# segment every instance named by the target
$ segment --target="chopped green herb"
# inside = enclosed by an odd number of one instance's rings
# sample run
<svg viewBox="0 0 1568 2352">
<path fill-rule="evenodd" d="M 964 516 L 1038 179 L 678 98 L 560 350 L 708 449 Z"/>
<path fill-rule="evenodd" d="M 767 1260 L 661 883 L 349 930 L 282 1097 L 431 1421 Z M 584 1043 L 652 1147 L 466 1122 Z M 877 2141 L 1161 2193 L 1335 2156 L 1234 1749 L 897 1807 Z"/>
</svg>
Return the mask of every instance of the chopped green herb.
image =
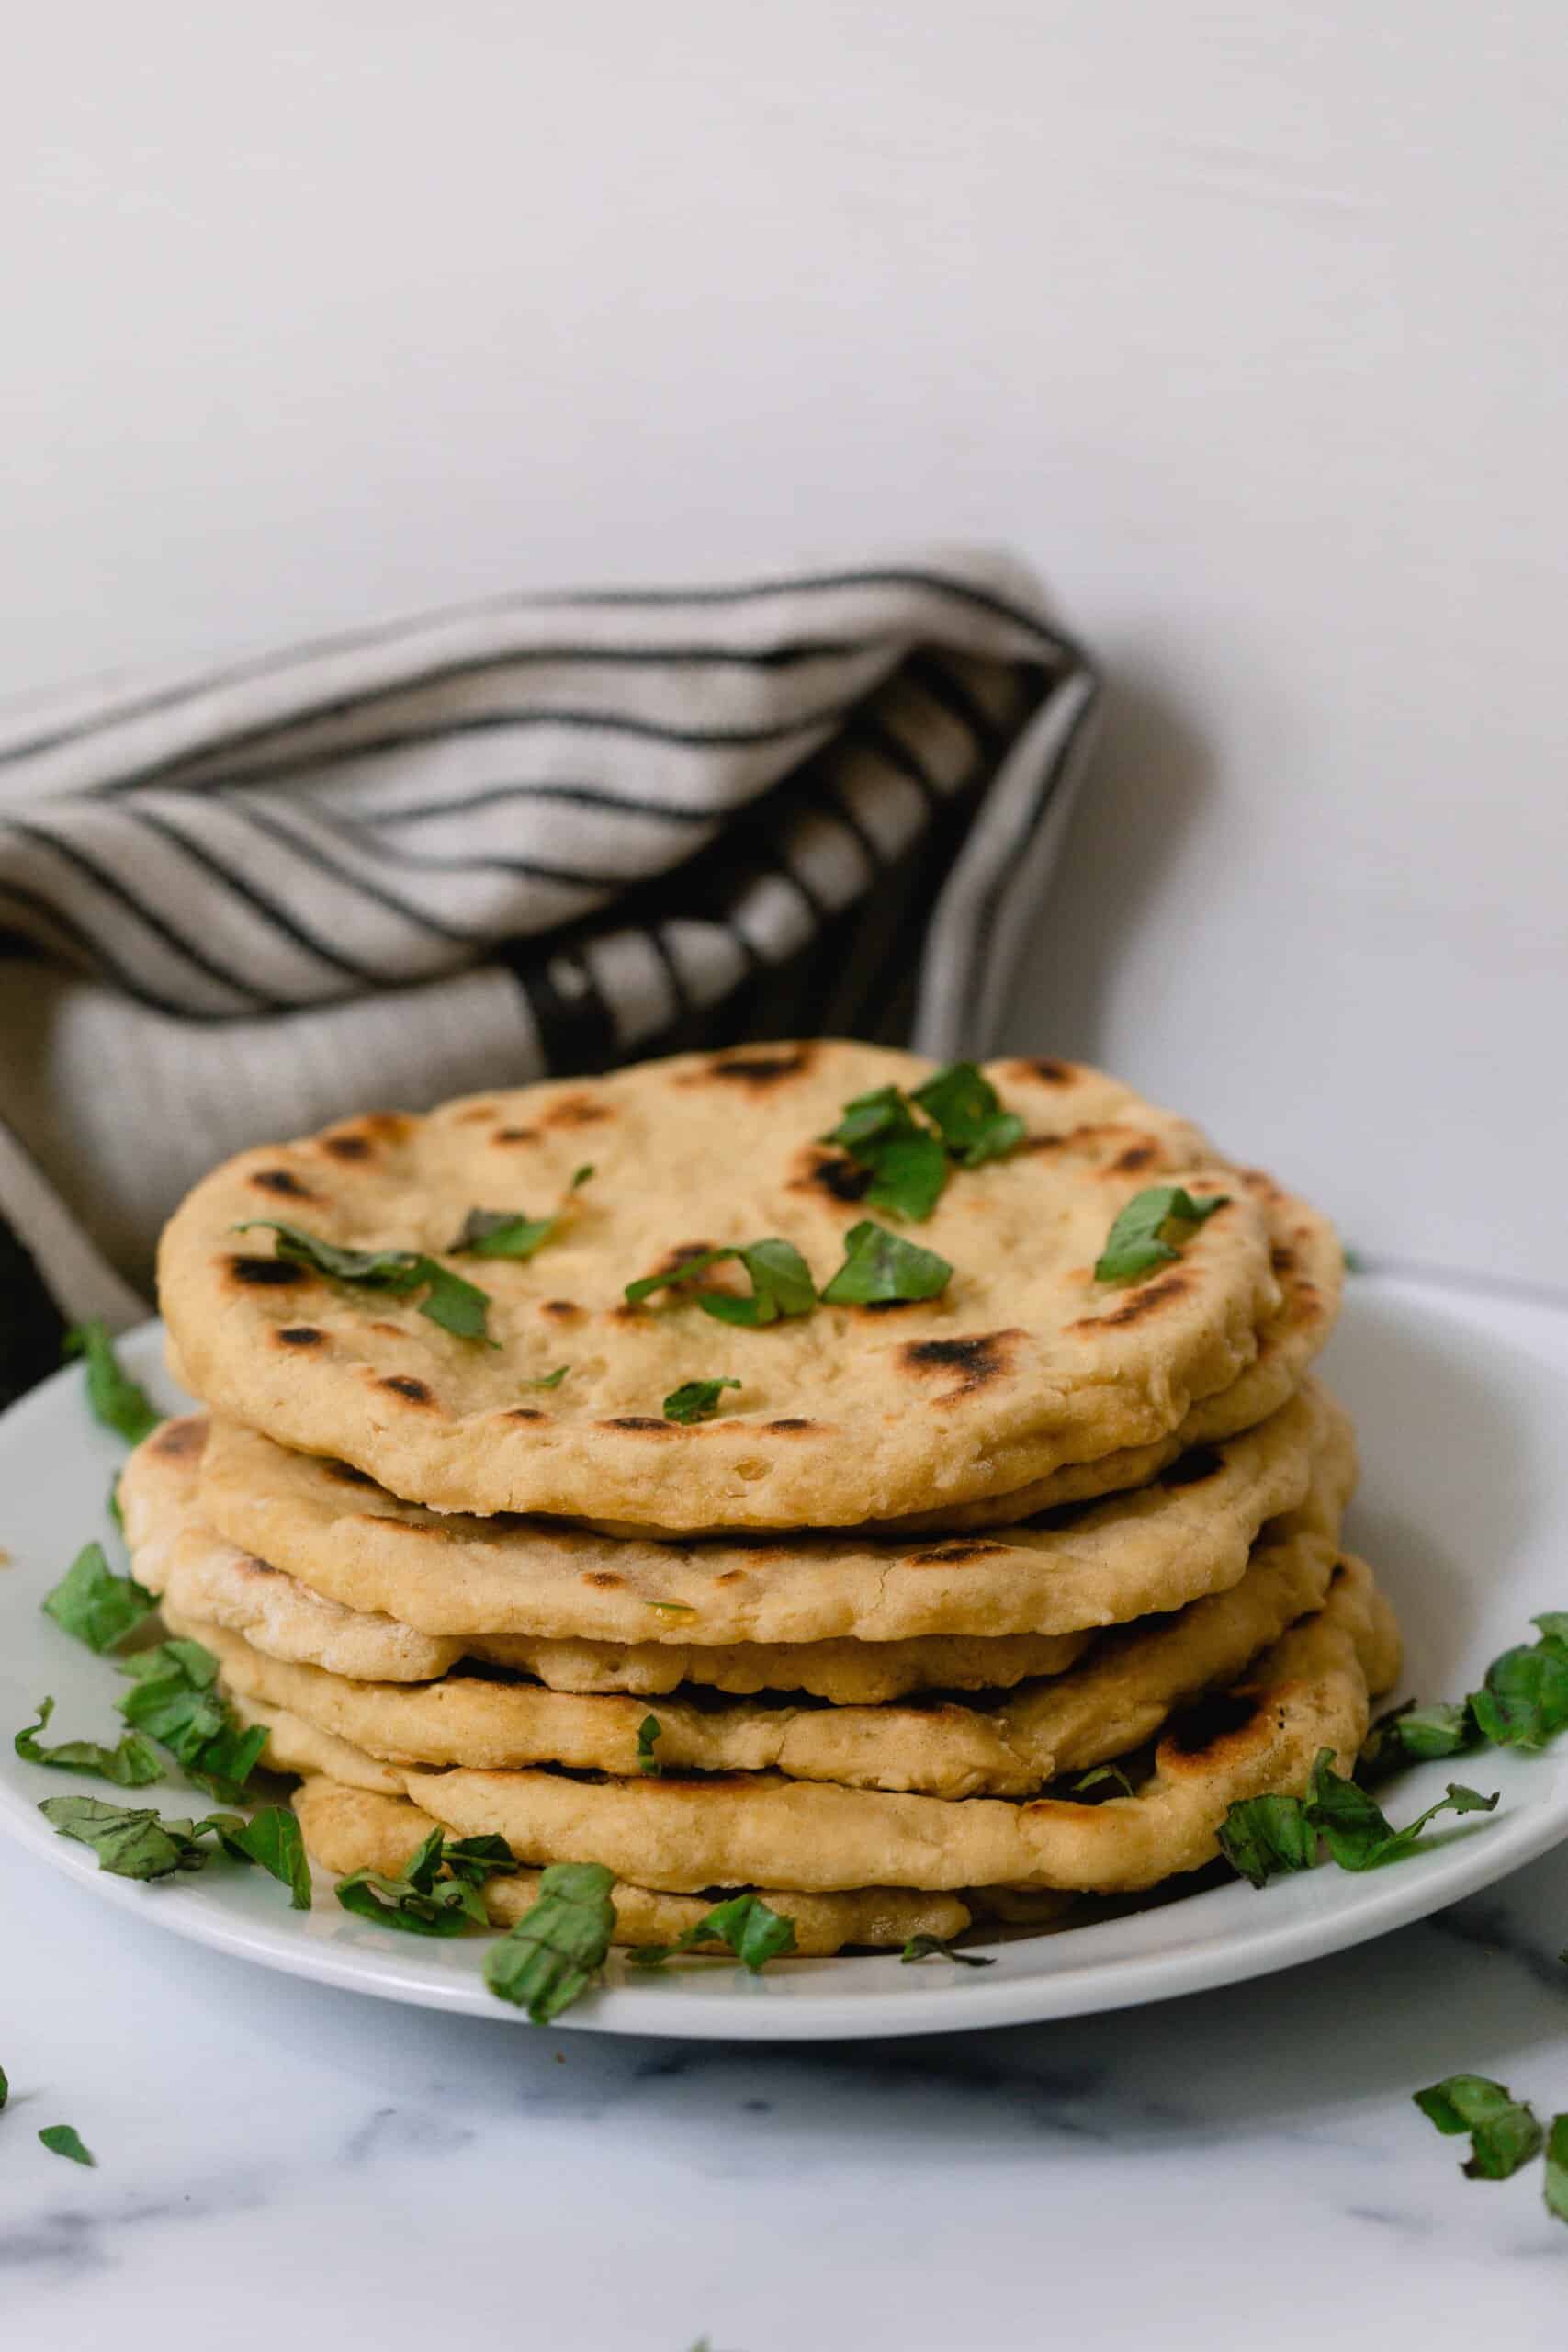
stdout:
<svg viewBox="0 0 1568 2352">
<path fill-rule="evenodd" d="M 869 1220 L 862 1220 L 845 1235 L 846 1260 L 821 1294 L 823 1303 L 833 1305 L 874 1304 L 928 1300 L 940 1295 L 953 1275 L 953 1268 L 941 1256 L 901 1238 Z"/>
<path fill-rule="evenodd" d="M 682 1617 L 694 1616 L 697 1612 L 693 1605 L 668 1600 L 651 1600 L 645 1604 L 660 1612 L 672 1616 Z"/>
<path fill-rule="evenodd" d="M 1556 1648 L 1568 1650 L 1568 1611 L 1549 1611 L 1537 1616 L 1531 1621 L 1540 1630 L 1543 1641 Z"/>
<path fill-rule="evenodd" d="M 3 2109 L 7 2102 L 9 2092 L 8 2081 L 3 2067 L 0 2067 L 0 2109 Z"/>
<path fill-rule="evenodd" d="M 1472 1694 L 1468 1704 L 1481 1731 L 1492 1744 L 1536 1749 L 1568 1722 L 1568 1650 L 1550 1633 L 1538 1644 L 1512 1648 L 1495 1659 L 1487 1669 L 1483 1689 Z"/>
<path fill-rule="evenodd" d="M 721 1377 L 686 1382 L 664 1397 L 662 1408 L 664 1419 L 671 1422 L 687 1425 L 709 1419 L 716 1412 L 721 1396 L 726 1389 L 739 1389 L 742 1385 L 739 1379 Z"/>
<path fill-rule="evenodd" d="M 520 1866 L 505 1839 L 492 1832 L 446 1843 L 444 1858 L 450 1874 L 478 1886 L 491 1876 L 516 1874 Z"/>
<path fill-rule="evenodd" d="M 64 1631 L 99 1655 L 111 1648 L 157 1607 L 156 1597 L 130 1576 L 116 1575 L 109 1567 L 101 1544 L 90 1543 L 83 1548 L 60 1583 L 48 1594 L 40 1606 Z"/>
<path fill-rule="evenodd" d="M 45 1748 L 37 1736 L 49 1725 L 55 1703 L 51 1697 L 39 1702 L 37 1723 L 16 1733 L 13 1746 L 17 1757 L 31 1763 L 96 1775 L 122 1787 L 146 1786 L 162 1778 L 165 1768 L 152 1742 L 137 1730 L 127 1731 L 112 1749 L 89 1740 L 68 1741 Z"/>
<path fill-rule="evenodd" d="M 682 1288 L 719 1263 L 739 1261 L 750 1279 L 753 1293 L 748 1297 L 705 1288 L 696 1293 L 696 1304 L 714 1318 L 738 1327 L 755 1328 L 812 1311 L 817 1295 L 808 1267 L 793 1243 L 772 1237 L 742 1248 L 721 1248 L 704 1251 L 668 1272 L 641 1279 L 626 1286 L 626 1302 L 637 1306 L 660 1288 Z"/>
<path fill-rule="evenodd" d="M 1230 1807 L 1219 1833 L 1220 1848 L 1237 1872 L 1258 1888 L 1272 1875 L 1313 1868 L 1320 1833 L 1336 1864 L 1359 1872 L 1402 1859 L 1416 1848 L 1425 1828 L 1438 1814 L 1495 1811 L 1499 1793 L 1486 1797 L 1461 1784 L 1450 1783 L 1445 1796 L 1404 1828 L 1394 1829 L 1362 1786 L 1335 1771 L 1332 1749 L 1321 1748 L 1314 1763 L 1310 1799 L 1276 1795 L 1240 1801 Z"/>
<path fill-rule="evenodd" d="M 259 1228 L 274 1231 L 277 1254 L 340 1283 L 400 1296 L 423 1292 L 416 1303 L 419 1312 L 456 1337 L 488 1340 L 488 1295 L 426 1254 L 405 1250 L 358 1250 L 336 1246 L 289 1224 L 272 1220 L 252 1220 L 234 1227 L 238 1232 Z"/>
<path fill-rule="evenodd" d="M 485 1258 L 518 1260 L 529 1259 L 560 1228 L 565 1206 L 541 1217 L 530 1217 L 523 1212 L 470 1210 L 456 1240 L 450 1245 L 454 1253 L 462 1252 Z M 569 1188 L 569 1197 L 595 1173 L 592 1165 L 583 1165 L 575 1170 Z"/>
<path fill-rule="evenodd" d="M 122 1808 L 92 1797 L 64 1796 L 41 1802 L 39 1809 L 60 1834 L 90 1846 L 97 1855 L 100 1868 L 113 1874 L 141 1880 L 162 1878 L 180 1870 L 199 1870 L 211 1856 L 200 1842 L 203 1836 L 220 1826 L 215 1817 L 199 1823 L 184 1820 L 164 1822 L 154 1809 Z M 238 1826 L 238 1816 L 230 1816 L 230 1823 Z"/>
<path fill-rule="evenodd" d="M 118 1533 L 124 1535 L 124 1517 L 118 1492 L 118 1476 L 110 1481 L 106 1499 L 106 1507 L 108 1517 Z"/>
<path fill-rule="evenodd" d="M 930 1216 L 945 1186 L 949 1171 L 947 1153 L 939 1136 L 914 1117 L 909 1101 L 897 1087 L 889 1085 L 856 1098 L 847 1104 L 839 1125 L 820 1139 L 839 1146 L 872 1172 L 873 1180 L 865 1196 L 868 1204 L 919 1221 Z"/>
<path fill-rule="evenodd" d="M 378 1925 L 427 1937 L 450 1937 L 463 1934 L 471 1924 L 483 1928 L 489 1924 L 479 1885 L 486 1871 L 481 1868 L 477 1879 L 472 1866 L 480 1859 L 470 1851 L 465 1858 L 466 1867 L 457 1875 L 439 1876 L 444 1861 L 444 1832 L 437 1826 L 423 1840 L 396 1877 L 365 1868 L 339 1881 L 335 1894 L 343 1907 Z"/>
<path fill-rule="evenodd" d="M 1529 2105 L 1515 2101 L 1505 2086 L 1488 2078 L 1461 2073 L 1413 2095 L 1414 2101 L 1440 2132 L 1449 2135 L 1472 2134 L 1472 2156 L 1463 2167 L 1467 2178 L 1506 2179 L 1541 2149 L 1545 2134 Z"/>
<path fill-rule="evenodd" d="M 1159 1265 L 1177 1260 L 1189 1235 L 1228 1202 L 1229 1196 L 1218 1195 L 1196 1199 L 1180 1186 L 1156 1186 L 1140 1191 L 1122 1209 L 1112 1223 L 1104 1250 L 1094 1268 L 1094 1280 L 1106 1284 L 1134 1281 Z M 1174 1239 L 1168 1236 L 1167 1227 L 1178 1228 Z"/>
<path fill-rule="evenodd" d="M 1317 1835 L 1303 1800 L 1289 1795 L 1263 1795 L 1232 1804 L 1217 1834 L 1221 1850 L 1233 1868 L 1254 1887 L 1261 1889 L 1271 1876 L 1312 1869 L 1317 1857 Z"/>
<path fill-rule="evenodd" d="M 525 1382 L 523 1385 L 528 1388 L 553 1390 L 559 1387 L 570 1369 L 570 1364 L 562 1364 L 547 1374 Z"/>
<path fill-rule="evenodd" d="M 651 1777 L 660 1777 L 662 1768 L 655 1757 L 655 1745 L 662 1735 L 662 1726 L 658 1717 L 650 1712 L 642 1719 L 637 1731 L 637 1761 L 639 1773 Z"/>
<path fill-rule="evenodd" d="M 1085 1772 L 1073 1784 L 1073 1794 L 1083 1792 L 1110 1781 L 1119 1783 L 1122 1793 L 1130 1797 L 1136 1793 L 1133 1781 L 1122 1769 L 1113 1764 L 1102 1764 Z"/>
<path fill-rule="evenodd" d="M 267 1732 L 262 1724 L 243 1731 L 228 1703 L 215 1688 L 219 1661 L 198 1643 L 183 1639 L 170 1641 L 126 1659 L 119 1669 L 132 1679 L 133 1688 L 118 1702 L 123 1717 L 172 1752 L 190 1779 L 228 1804 L 240 1802 L 266 1746 Z"/>
<path fill-rule="evenodd" d="M 48 2151 L 90 2168 L 96 2165 L 96 2158 L 84 2143 L 73 2127 L 67 2125 L 56 2125 L 41 2129 L 37 2136 Z"/>
<path fill-rule="evenodd" d="M 246 1824 L 231 1828 L 219 1827 L 220 1841 L 231 1858 L 258 1864 L 288 1889 L 292 1909 L 310 1910 L 312 1901 L 310 1868 L 299 1821 L 289 1807 L 274 1805 L 259 1810 Z"/>
<path fill-rule="evenodd" d="M 615 1873 L 600 1864 L 552 1864 L 542 1872 L 536 1904 L 491 1951 L 484 1973 L 491 1993 L 525 2009 L 533 2023 L 547 2024 L 580 1998 L 597 1979 L 608 1951 L 615 1920 L 612 1894 Z"/>
<path fill-rule="evenodd" d="M 1568 2113 L 1559 2113 L 1553 2117 L 1547 2138 L 1543 2198 L 1549 2212 L 1561 2221 L 1568 2222 Z"/>
<path fill-rule="evenodd" d="M 1381 1716 L 1371 1725 L 1358 1761 L 1358 1775 L 1364 1780 L 1381 1778 L 1408 1762 L 1440 1759 L 1478 1746 L 1479 1735 L 1468 1702 L 1456 1703 L 1438 1702 L 1421 1706 L 1413 1701 Z"/>
<path fill-rule="evenodd" d="M 1345 1244 L 1342 1249 L 1343 1270 L 1347 1275 L 1360 1275 L 1368 1271 L 1367 1262 L 1363 1254 L 1352 1246 Z"/>
<path fill-rule="evenodd" d="M 996 1964 L 995 1959 L 957 1950 L 945 1940 L 932 1934 L 921 1933 L 911 1938 L 903 1948 L 900 1957 L 902 1962 L 908 1963 L 931 1957 L 941 1957 L 965 1967 L 983 1968 Z"/>
<path fill-rule="evenodd" d="M 795 1951 L 795 1934 L 793 1919 L 773 1911 L 758 1894 L 748 1893 L 729 1899 L 714 1907 L 670 1945 L 642 1947 L 628 1955 L 635 1965 L 653 1968 L 701 1943 L 724 1942 L 750 1973 L 759 1973 L 769 1962 Z"/>
<path fill-rule="evenodd" d="M 87 1401 L 96 1419 L 120 1435 L 130 1444 L 139 1444 L 163 1419 L 141 1386 L 128 1376 L 119 1364 L 107 1328 L 101 1320 L 94 1320 L 70 1329 L 65 1336 L 62 1351 L 67 1358 L 80 1354 L 85 1359 Z"/>
<path fill-rule="evenodd" d="M 994 1088 L 974 1062 L 956 1062 L 940 1069 L 912 1094 L 912 1099 L 934 1120 L 949 1150 L 970 1170 L 1010 1151 L 1025 1136 L 1024 1123 L 1017 1114 L 1005 1111 Z"/>
<path fill-rule="evenodd" d="M 1308 1809 L 1314 1826 L 1321 1831 L 1333 1860 L 1347 1871 L 1359 1871 L 1382 1866 L 1413 1851 L 1428 1824 L 1445 1811 L 1461 1815 L 1495 1810 L 1500 1792 L 1486 1797 L 1463 1785 L 1450 1783 L 1444 1796 L 1404 1827 L 1395 1830 L 1363 1787 L 1334 1771 L 1332 1750 L 1321 1749 L 1314 1768 L 1313 1797 Z"/>
</svg>

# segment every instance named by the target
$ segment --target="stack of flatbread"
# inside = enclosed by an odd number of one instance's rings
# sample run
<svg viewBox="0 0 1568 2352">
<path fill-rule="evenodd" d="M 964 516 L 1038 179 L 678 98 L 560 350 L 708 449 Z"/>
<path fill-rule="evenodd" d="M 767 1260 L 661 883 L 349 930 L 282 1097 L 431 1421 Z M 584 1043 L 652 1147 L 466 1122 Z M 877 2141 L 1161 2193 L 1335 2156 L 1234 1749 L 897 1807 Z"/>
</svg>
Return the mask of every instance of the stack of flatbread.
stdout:
<svg viewBox="0 0 1568 2352">
<path fill-rule="evenodd" d="M 1322 1747 L 1348 1769 L 1399 1657 L 1393 1621 L 1366 1566 L 1337 1547 L 1356 1462 L 1347 1417 L 1308 1371 L 1337 1312 L 1342 1251 L 1320 1216 L 1114 1080 L 1076 1064 L 1021 1059 L 945 1071 L 893 1050 L 821 1041 L 689 1057 L 453 1102 L 427 1117 L 375 1115 L 229 1161 L 187 1197 L 164 1236 L 160 1283 L 175 1371 L 207 1411 L 157 1430 L 130 1461 L 120 1492 L 137 1576 L 160 1593 L 167 1627 L 209 1646 L 242 1719 L 264 1724 L 319 1863 L 396 1871 L 434 1824 L 461 1838 L 499 1833 L 525 1869 L 486 1888 L 498 1922 L 526 1908 L 541 1865 L 594 1860 L 615 1871 L 620 1940 L 665 1943 L 701 1917 L 718 1891 L 760 1890 L 809 1953 L 953 1936 L 982 1919 L 1047 1920 L 1075 1894 L 1140 1891 L 1210 1862 L 1233 1801 L 1305 1789 Z"/>
</svg>

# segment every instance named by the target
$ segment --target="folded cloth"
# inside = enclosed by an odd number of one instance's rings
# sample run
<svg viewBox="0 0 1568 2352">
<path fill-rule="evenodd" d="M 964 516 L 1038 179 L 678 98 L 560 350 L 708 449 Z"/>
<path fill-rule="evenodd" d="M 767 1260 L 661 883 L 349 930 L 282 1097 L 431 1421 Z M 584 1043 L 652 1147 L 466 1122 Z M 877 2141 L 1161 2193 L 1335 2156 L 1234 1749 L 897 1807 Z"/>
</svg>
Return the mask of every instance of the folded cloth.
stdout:
<svg viewBox="0 0 1568 2352">
<path fill-rule="evenodd" d="M 457 1091 L 602 1069 L 631 1055 L 796 1033 L 848 1033 L 906 1040 L 942 1058 L 987 1049 L 1059 842 L 1097 698 L 1094 672 L 1024 568 L 998 554 L 931 550 L 858 567 L 740 586 L 510 597 L 290 648 L 168 684 L 93 688 L 0 722 L 0 1212 L 23 1247 L 0 1250 L 0 1281 L 32 1283 L 28 1252 L 65 1315 L 139 1316 L 158 1227 L 184 1190 L 213 1161 L 249 1143 L 387 1103 L 417 1109 Z"/>
</svg>

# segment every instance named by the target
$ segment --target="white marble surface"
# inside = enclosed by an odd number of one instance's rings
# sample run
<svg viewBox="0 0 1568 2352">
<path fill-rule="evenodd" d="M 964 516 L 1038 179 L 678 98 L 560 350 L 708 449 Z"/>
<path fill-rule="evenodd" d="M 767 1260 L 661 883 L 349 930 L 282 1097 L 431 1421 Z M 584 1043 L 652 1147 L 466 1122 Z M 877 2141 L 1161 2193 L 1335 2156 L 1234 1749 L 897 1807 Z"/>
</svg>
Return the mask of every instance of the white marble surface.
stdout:
<svg viewBox="0 0 1568 2352">
<path fill-rule="evenodd" d="M 1510 2352 L 1561 2346 L 1568 2301 L 1568 2232 L 1542 2211 L 1538 2173 L 1477 2185 L 1409 2102 L 1412 2089 L 1462 2067 L 1497 2075 L 1547 2113 L 1568 2101 L 1568 1851 L 1531 1867 L 1491 1894 L 1368 1948 L 1243 1988 L 1080 2023 L 893 2042 L 789 2049 L 611 2040 L 445 2017 L 311 1987 L 191 1948 L 115 1914 L 9 1847 L 0 1852 L 0 2051 L 13 2090 L 0 2124 L 0 2340 L 53 2352 L 100 2343 L 139 2352 L 197 2332 L 230 2352 L 349 2341 L 407 2352 L 504 2324 L 508 2341 L 569 2352 L 683 2352 L 705 2333 L 716 2352 L 784 2352 L 893 2344 L 910 2352 L 1010 2352 L 1054 2342 L 1199 2352 L 1255 2336 L 1279 2349 L 1475 2346 L 1506 2318 Z M 88 2173 L 43 2152 L 37 2128 L 73 2121 L 100 2160 Z"/>
</svg>

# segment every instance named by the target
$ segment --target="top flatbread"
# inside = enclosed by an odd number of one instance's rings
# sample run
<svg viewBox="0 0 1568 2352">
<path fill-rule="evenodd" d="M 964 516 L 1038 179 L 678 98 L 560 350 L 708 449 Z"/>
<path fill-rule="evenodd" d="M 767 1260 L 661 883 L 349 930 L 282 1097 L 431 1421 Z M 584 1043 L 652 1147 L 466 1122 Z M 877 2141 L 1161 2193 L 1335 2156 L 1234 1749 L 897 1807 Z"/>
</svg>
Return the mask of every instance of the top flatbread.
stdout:
<svg viewBox="0 0 1568 2352">
<path fill-rule="evenodd" d="M 355 1463 L 391 1491 L 444 1510 L 544 1511 L 677 1530 L 853 1525 L 1009 1494 L 1067 1464 L 1158 1442 L 1247 1369 L 1281 1303 L 1268 1207 L 1192 1126 L 1098 1072 L 1052 1061 L 1003 1061 L 987 1074 L 1028 1133 L 1006 1159 L 954 1174 L 931 1218 L 903 1231 L 954 1267 L 944 1294 L 928 1303 L 830 1307 L 751 1330 L 715 1323 L 683 1293 L 628 1306 L 624 1287 L 699 1249 L 781 1236 L 796 1245 L 821 1287 L 840 1264 L 866 1171 L 818 1141 L 852 1097 L 889 1083 L 918 1087 L 932 1066 L 897 1051 L 843 1043 L 813 1043 L 650 1062 L 593 1081 L 555 1082 L 450 1104 L 423 1119 L 387 1114 L 231 1159 L 196 1188 L 167 1227 L 160 1258 L 160 1295 L 183 1375 L 208 1402 L 285 1444 Z M 434 1252 L 488 1292 L 493 1347 L 448 1335 L 405 1299 L 344 1288 L 274 1254 L 273 1236 L 235 1227 L 271 1216 L 342 1246 Z M 1188 1238 L 1180 1259 L 1129 1287 L 1096 1284 L 1092 1269 L 1117 1212 L 1153 1180 L 1230 1198 Z M 450 1256 L 468 1210 L 550 1213 L 585 1160 L 596 1170 L 547 1244 L 524 1262 Z M 661 1419 L 662 1399 L 682 1383 L 724 1375 L 742 1382 L 719 1418 L 685 1427 Z M 571 1367 L 558 1388 L 530 1387 L 564 1363 Z M 740 1289 L 728 1265 L 704 1279 Z"/>
</svg>

